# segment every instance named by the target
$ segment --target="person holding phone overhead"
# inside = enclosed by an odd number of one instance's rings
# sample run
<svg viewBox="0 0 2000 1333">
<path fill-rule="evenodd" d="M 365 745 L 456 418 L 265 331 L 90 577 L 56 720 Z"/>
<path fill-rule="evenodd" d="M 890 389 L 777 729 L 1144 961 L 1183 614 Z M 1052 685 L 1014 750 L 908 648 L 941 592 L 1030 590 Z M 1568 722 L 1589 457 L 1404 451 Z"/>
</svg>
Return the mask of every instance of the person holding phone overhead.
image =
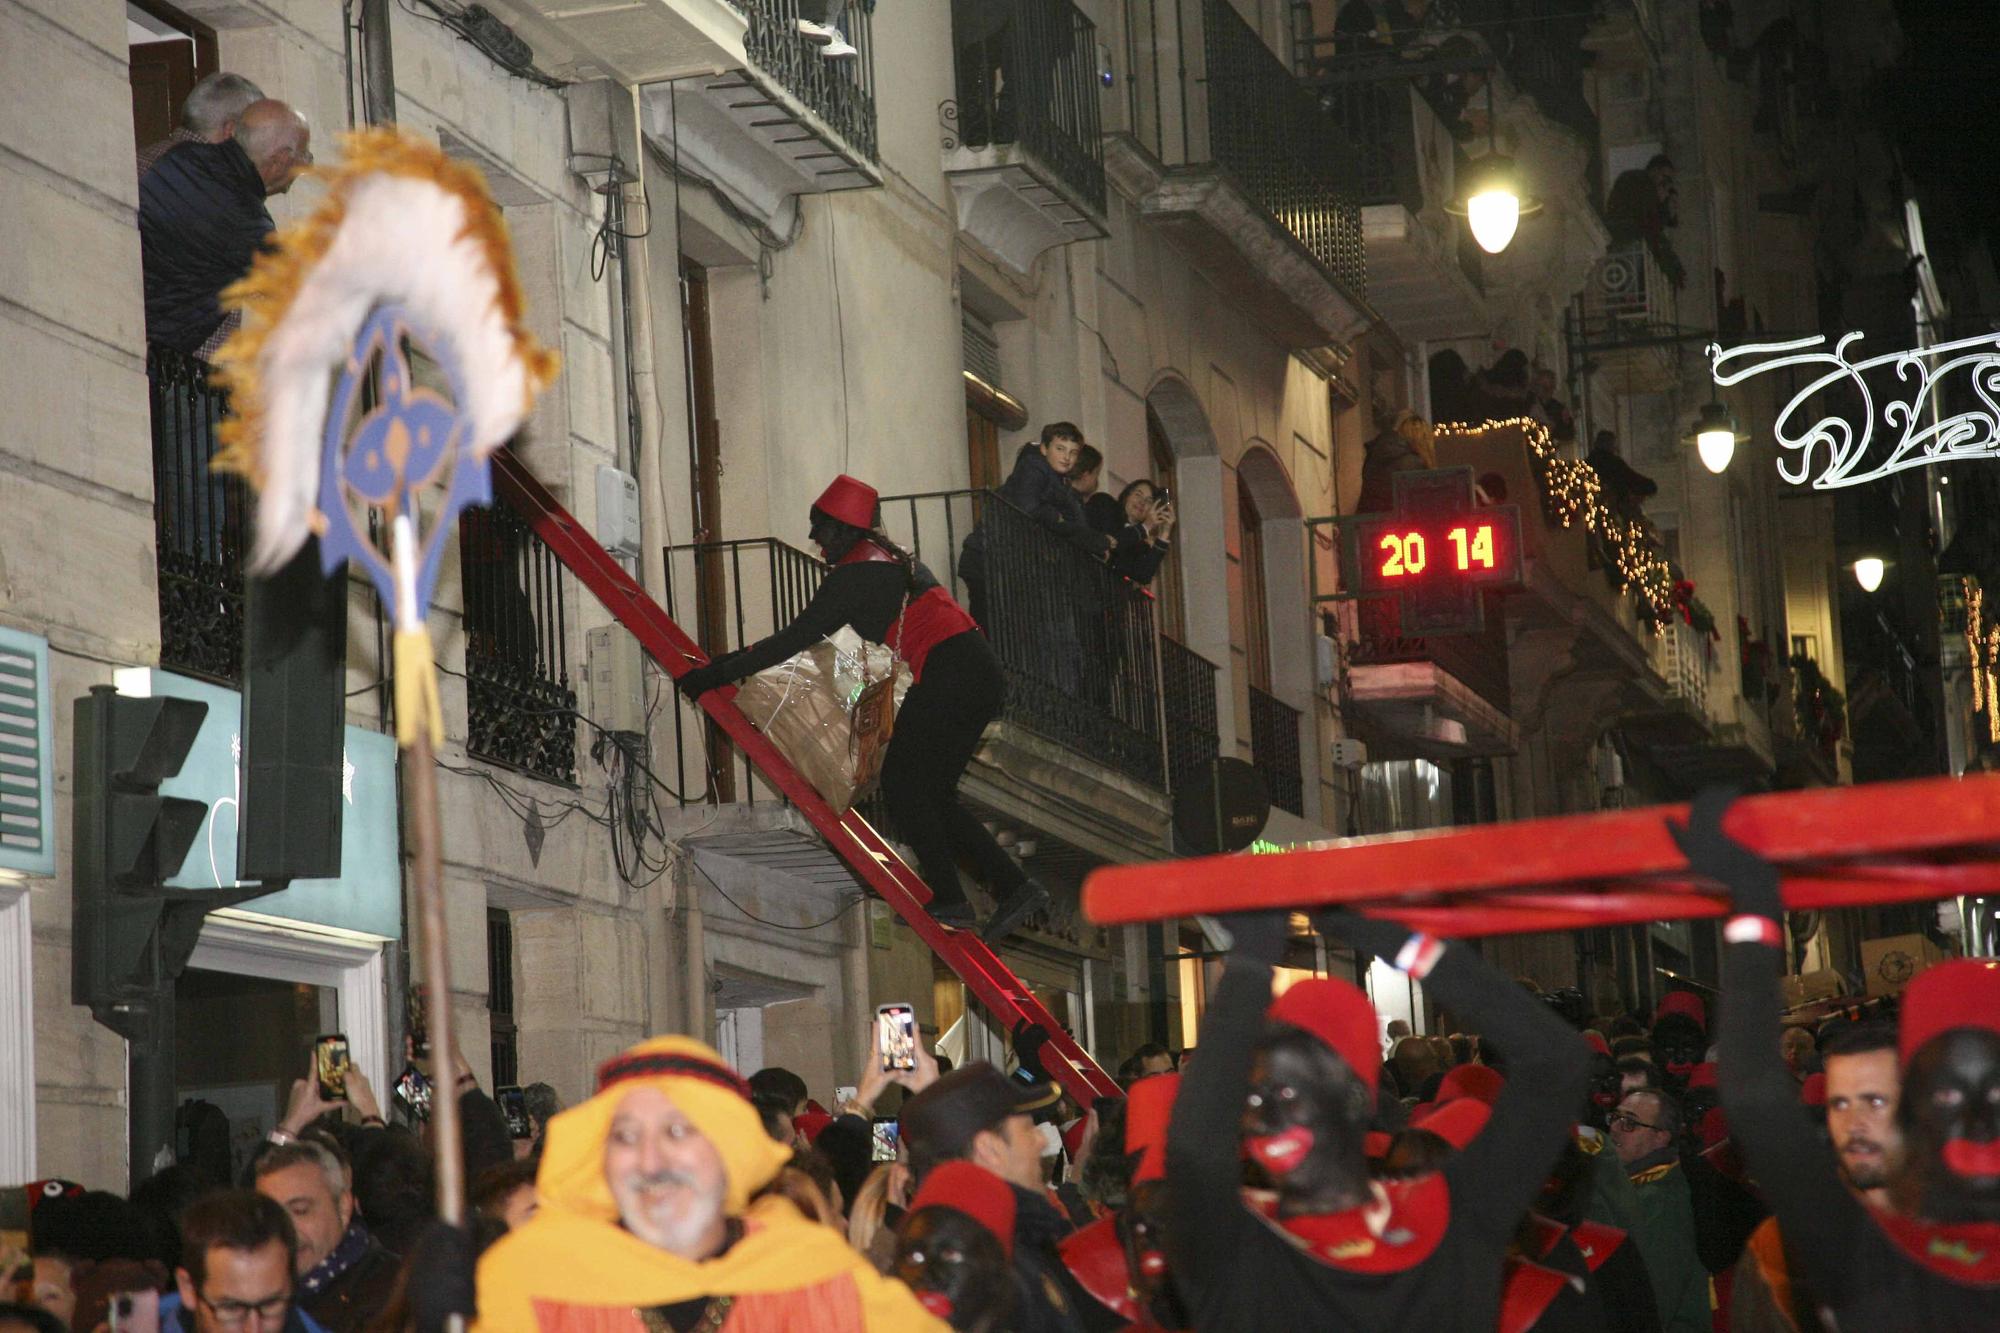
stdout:
<svg viewBox="0 0 2000 1333">
<path fill-rule="evenodd" d="M 1051 901 L 1047 890 L 1029 877 L 958 798 L 957 788 L 986 728 L 1001 712 L 1007 688 L 998 661 L 980 629 L 925 566 L 882 534 L 877 489 L 841 474 L 810 508 L 811 537 L 831 567 L 810 603 L 791 624 L 755 644 L 725 654 L 680 676 L 678 686 L 690 700 L 785 660 L 846 625 L 867 640 L 888 646 L 910 667 L 913 682 L 900 708 L 882 770 L 882 787 L 897 833 L 915 849 L 919 869 L 934 896 L 927 910 L 940 924 L 964 930 L 977 920 L 960 883 L 956 860 L 963 854 L 976 864 L 999 905 L 982 934 L 990 943 L 1002 939 Z"/>
</svg>

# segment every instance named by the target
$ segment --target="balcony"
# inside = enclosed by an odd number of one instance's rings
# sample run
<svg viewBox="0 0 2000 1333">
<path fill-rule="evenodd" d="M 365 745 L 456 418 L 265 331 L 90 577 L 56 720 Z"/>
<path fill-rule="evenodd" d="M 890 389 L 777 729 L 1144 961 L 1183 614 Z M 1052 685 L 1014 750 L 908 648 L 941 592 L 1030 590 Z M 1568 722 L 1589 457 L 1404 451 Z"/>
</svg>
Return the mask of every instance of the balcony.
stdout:
<svg viewBox="0 0 2000 1333">
<path fill-rule="evenodd" d="M 1655 255 L 1643 242 L 1632 242 L 1614 248 L 1594 264 L 1584 291 L 1569 313 L 1569 342 L 1572 349 L 1630 392 L 1663 392 L 1677 381 L 1677 294 Z"/>
<path fill-rule="evenodd" d="M 1113 48 L 1122 53 L 1123 89 L 1106 96 L 1106 171 L 1137 209 L 1274 339 L 1300 350 L 1351 340 L 1372 323 L 1354 154 L 1312 94 L 1226 0 L 1125 0 Z"/>
<path fill-rule="evenodd" d="M 1095 25 L 1068 0 L 1022 0 L 998 28 L 986 28 L 978 8 L 954 6 L 955 99 L 945 105 L 944 169 L 955 198 L 959 229 L 1023 275 L 1043 251 L 1058 245 L 1108 236 L 1097 73 L 1098 41 Z"/>
<path fill-rule="evenodd" d="M 1477 247 L 1445 209 L 1455 190 L 1454 172 L 1459 149 L 1449 129 L 1411 79 L 1379 61 L 1357 68 L 1354 80 L 1330 83 L 1323 94 L 1332 121 L 1353 145 L 1358 158 L 1357 192 L 1368 264 L 1369 300 L 1402 338 L 1411 341 L 1450 339 L 1483 332 L 1487 326 Z"/>
<path fill-rule="evenodd" d="M 241 685 L 245 612 L 243 558 L 248 539 L 246 488 L 241 478 L 209 471 L 217 447 L 215 431 L 227 413 L 227 395 L 210 386 L 208 364 L 154 343 L 147 356 L 155 500 L 157 575 L 160 613 L 161 667 L 229 686 Z"/>
<path fill-rule="evenodd" d="M 1716 723 L 1712 710 L 1720 700 L 1720 691 L 1715 688 L 1716 652 L 1711 640 L 1678 618 L 1666 624 L 1652 642 L 1653 669 L 1666 685 L 1658 700 L 1648 700 L 1621 716 L 1620 726 L 1628 742 L 1651 755 L 1658 755 L 1663 768 L 1672 769 L 1682 754 L 1696 752 L 1712 740 Z"/>
<path fill-rule="evenodd" d="M 1348 662 L 1348 692 L 1356 733 L 1369 744 L 1369 754 L 1384 759 L 1427 758 L 1442 762 L 1460 756 L 1509 754 L 1518 746 L 1518 730 L 1512 719 L 1503 600 L 1489 594 L 1485 629 L 1477 634 L 1412 636 L 1401 633 L 1398 604 L 1390 600 L 1339 603 L 1337 624 Z"/>
<path fill-rule="evenodd" d="M 675 161 L 687 164 L 767 222 L 778 222 L 792 196 L 879 186 L 880 180 L 872 15 L 858 2 L 845 8 L 838 23 L 859 54 L 848 60 L 830 60 L 798 30 L 799 0 L 738 0 L 732 7 L 713 0 L 645 0 L 610 6 L 568 6 L 549 0 L 531 1 L 565 17 L 562 26 L 588 32 L 598 44 L 586 48 L 625 82 L 640 85 L 641 126 L 648 139 Z M 661 13 L 698 16 L 706 44 L 673 55 L 654 49 L 637 35 L 648 22 L 661 21 Z"/>
<path fill-rule="evenodd" d="M 465 670 L 467 693 L 466 752 L 487 761 L 553 782 L 574 786 L 576 778 L 577 696 L 568 661 L 568 575 L 554 555 L 513 510 L 499 507 L 467 509 L 461 516 L 458 535 L 464 596 Z"/>
<path fill-rule="evenodd" d="M 1248 690 L 1252 765 L 1264 779 L 1273 806 L 1303 818 L 1303 784 L 1301 754 L 1301 712 L 1252 684 Z"/>
</svg>

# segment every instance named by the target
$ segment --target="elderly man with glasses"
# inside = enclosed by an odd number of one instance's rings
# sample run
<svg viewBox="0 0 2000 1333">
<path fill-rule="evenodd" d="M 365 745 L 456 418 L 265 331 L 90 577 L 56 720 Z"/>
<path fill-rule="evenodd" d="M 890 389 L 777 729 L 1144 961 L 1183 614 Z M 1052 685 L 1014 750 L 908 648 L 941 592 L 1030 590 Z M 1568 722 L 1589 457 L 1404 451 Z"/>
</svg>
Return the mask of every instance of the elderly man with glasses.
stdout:
<svg viewBox="0 0 2000 1333">
<path fill-rule="evenodd" d="M 1707 1271 L 1700 1260 L 1691 1190 L 1680 1161 L 1681 1110 L 1671 1094 L 1655 1088 L 1642 1088 L 1627 1093 L 1609 1119 L 1608 1132 L 1615 1152 L 1631 1180 L 1639 1208 L 1631 1231 L 1645 1260 L 1661 1316 L 1663 1333 L 1704 1333 L 1712 1327 Z"/>
<path fill-rule="evenodd" d="M 325 1329 L 292 1303 L 298 1239 L 285 1209 L 275 1201 L 251 1190 L 235 1190 L 211 1195 L 190 1206 L 181 1218 L 181 1265 L 176 1272 L 177 1292 L 161 1298 L 160 1327 L 163 1333 L 325 1333 Z"/>
</svg>

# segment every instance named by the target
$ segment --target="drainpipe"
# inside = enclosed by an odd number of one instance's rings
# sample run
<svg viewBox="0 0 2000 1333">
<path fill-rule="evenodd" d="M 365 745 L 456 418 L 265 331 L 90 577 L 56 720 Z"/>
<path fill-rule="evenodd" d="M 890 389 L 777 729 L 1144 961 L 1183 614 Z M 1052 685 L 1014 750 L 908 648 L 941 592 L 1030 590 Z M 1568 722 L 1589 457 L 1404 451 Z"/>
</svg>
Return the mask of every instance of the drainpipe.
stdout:
<svg viewBox="0 0 2000 1333">
<path fill-rule="evenodd" d="M 363 63 L 363 119 L 372 127 L 396 122 L 396 102 L 393 54 L 390 27 L 390 0 L 361 0 L 360 26 Z"/>
</svg>

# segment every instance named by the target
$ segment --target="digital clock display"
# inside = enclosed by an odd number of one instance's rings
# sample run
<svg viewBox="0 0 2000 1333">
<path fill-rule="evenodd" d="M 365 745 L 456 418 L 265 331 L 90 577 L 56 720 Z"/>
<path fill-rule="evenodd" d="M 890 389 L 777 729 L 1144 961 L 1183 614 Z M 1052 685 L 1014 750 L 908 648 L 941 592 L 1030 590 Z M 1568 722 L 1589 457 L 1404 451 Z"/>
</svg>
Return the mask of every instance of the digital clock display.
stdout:
<svg viewBox="0 0 2000 1333">
<path fill-rule="evenodd" d="M 1396 598 L 1400 605 L 1399 623 L 1404 634 L 1473 633 L 1484 624 L 1483 598 L 1489 593 L 1519 586 L 1522 576 L 1521 522 L 1517 506 L 1479 504 L 1469 467 L 1398 473 L 1395 478 L 1396 504 L 1387 512 L 1361 514 L 1344 524 L 1347 592 L 1360 598 Z"/>
</svg>

